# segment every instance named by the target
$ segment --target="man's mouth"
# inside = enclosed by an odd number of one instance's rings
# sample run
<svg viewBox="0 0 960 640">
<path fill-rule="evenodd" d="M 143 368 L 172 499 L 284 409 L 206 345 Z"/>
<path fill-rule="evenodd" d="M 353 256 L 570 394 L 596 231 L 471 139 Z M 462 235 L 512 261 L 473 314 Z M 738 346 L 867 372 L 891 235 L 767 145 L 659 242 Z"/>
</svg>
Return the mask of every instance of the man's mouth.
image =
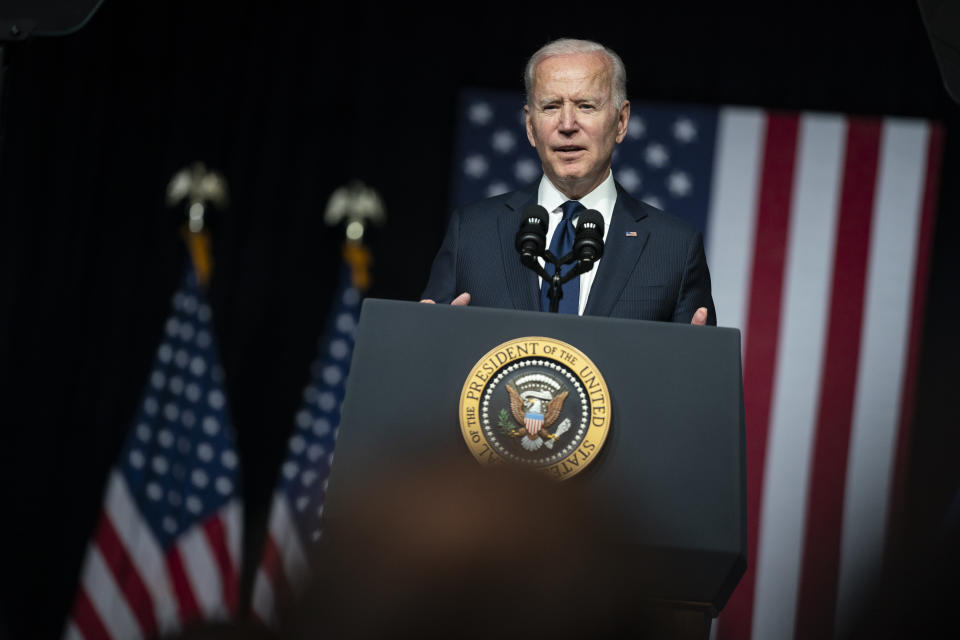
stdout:
<svg viewBox="0 0 960 640">
<path fill-rule="evenodd" d="M 580 146 L 568 145 L 563 146 L 555 147 L 555 152 L 561 155 L 572 155 L 585 150 L 585 148 Z"/>
</svg>

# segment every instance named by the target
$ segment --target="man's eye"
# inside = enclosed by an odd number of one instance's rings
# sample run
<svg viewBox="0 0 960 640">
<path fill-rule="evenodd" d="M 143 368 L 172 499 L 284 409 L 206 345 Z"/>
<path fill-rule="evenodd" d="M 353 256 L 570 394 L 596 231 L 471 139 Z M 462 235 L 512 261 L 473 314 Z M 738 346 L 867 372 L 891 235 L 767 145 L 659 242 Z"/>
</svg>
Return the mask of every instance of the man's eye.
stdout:
<svg viewBox="0 0 960 640">
<path fill-rule="evenodd" d="M 596 107 L 592 104 L 586 103 L 580 105 L 581 109 L 586 110 L 592 110 Z"/>
</svg>

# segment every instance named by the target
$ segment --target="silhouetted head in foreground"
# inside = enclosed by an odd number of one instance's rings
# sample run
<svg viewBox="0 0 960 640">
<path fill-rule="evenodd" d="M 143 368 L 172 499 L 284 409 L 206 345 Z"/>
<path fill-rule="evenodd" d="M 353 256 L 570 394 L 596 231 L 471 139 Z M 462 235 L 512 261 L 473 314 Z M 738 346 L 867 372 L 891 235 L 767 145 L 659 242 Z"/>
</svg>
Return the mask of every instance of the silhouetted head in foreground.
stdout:
<svg viewBox="0 0 960 640">
<path fill-rule="evenodd" d="M 605 549 L 602 540 L 593 535 L 599 515 L 587 504 L 575 485 L 557 484 L 541 476 L 511 468 L 480 468 L 471 460 L 464 463 L 441 463 L 421 466 L 416 473 L 378 477 L 342 504 L 347 508 L 331 517 L 316 563 L 317 579 L 283 632 L 285 638 L 374 638 L 403 636 L 472 638 L 489 637 L 598 637 L 620 635 L 616 631 L 642 623 L 629 588 L 609 589 L 617 580 L 618 555 Z"/>
</svg>

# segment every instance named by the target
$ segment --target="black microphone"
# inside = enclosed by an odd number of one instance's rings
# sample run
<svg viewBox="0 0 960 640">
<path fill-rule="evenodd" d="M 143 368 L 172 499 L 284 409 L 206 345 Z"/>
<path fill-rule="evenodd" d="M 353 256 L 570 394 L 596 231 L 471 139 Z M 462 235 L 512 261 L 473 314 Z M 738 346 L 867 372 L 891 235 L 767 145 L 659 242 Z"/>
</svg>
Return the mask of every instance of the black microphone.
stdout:
<svg viewBox="0 0 960 640">
<path fill-rule="evenodd" d="M 604 250 L 604 221 L 602 215 L 595 210 L 587 210 L 580 213 L 576 229 L 573 251 L 578 260 L 593 263 L 601 258 Z"/>
<path fill-rule="evenodd" d="M 524 211 L 522 220 L 516 236 L 515 245 L 516 249 L 524 258 L 537 257 L 543 256 L 546 246 L 546 238 L 548 227 L 548 217 L 546 209 L 539 205 L 531 205 Z"/>
</svg>

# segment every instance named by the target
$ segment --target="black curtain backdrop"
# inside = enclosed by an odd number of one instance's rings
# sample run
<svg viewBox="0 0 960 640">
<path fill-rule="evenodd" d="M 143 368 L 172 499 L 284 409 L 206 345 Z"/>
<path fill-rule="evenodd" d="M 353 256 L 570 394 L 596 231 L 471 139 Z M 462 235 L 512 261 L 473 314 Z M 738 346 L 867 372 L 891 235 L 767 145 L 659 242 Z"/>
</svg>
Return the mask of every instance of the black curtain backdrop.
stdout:
<svg viewBox="0 0 960 640">
<path fill-rule="evenodd" d="M 622 3 L 559 7 L 477 4 L 441 9 L 315 3 L 107 2 L 84 29 L 74 35 L 9 45 L 0 119 L 0 425 L 0 533 L 6 555 L 0 575 L 0 636 L 57 637 L 69 606 L 88 536 L 95 524 L 105 479 L 134 414 L 185 255 L 177 230 L 183 216 L 164 207 L 165 185 L 175 171 L 198 159 L 223 173 L 231 188 L 231 205 L 213 218 L 215 271 L 210 294 L 242 463 L 246 505 L 245 590 L 250 588 L 272 488 L 333 292 L 342 232 L 323 226 L 322 212 L 332 189 L 358 177 L 384 196 L 390 222 L 372 233 L 375 296 L 416 300 L 423 285 L 446 218 L 456 99 L 461 88 L 521 89 L 525 57 L 548 40 L 566 35 L 600 40 L 620 52 L 628 68 L 630 98 L 937 118 L 948 127 L 922 355 L 907 501 L 908 542 L 923 541 L 938 531 L 957 487 L 960 411 L 952 398 L 958 379 L 957 223 L 960 107 L 947 98 L 916 6 L 908 2 L 759 12 L 672 2 Z"/>
</svg>

